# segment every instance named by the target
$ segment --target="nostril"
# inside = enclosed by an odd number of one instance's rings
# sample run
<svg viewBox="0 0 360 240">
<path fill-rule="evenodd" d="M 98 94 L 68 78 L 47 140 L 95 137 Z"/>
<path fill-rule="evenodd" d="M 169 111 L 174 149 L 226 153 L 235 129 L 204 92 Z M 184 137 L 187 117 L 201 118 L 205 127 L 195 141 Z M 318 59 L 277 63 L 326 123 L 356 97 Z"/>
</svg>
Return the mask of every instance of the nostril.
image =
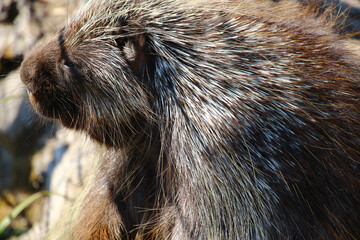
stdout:
<svg viewBox="0 0 360 240">
<path fill-rule="evenodd" d="M 28 92 L 29 93 L 34 93 L 35 91 L 35 84 L 34 83 L 30 83 L 26 85 Z"/>
</svg>

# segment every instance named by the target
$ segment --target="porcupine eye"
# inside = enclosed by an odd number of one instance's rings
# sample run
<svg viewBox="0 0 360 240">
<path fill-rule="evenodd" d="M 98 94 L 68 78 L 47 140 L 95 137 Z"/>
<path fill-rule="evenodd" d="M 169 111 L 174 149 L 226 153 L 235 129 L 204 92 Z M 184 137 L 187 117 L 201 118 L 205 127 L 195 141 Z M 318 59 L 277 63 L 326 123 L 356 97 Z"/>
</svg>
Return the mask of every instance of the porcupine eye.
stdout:
<svg viewBox="0 0 360 240">
<path fill-rule="evenodd" d="M 79 78 L 81 74 L 81 68 L 78 64 L 74 62 L 69 59 L 66 59 L 62 60 L 62 66 L 65 78 L 71 81 L 75 79 L 79 79 Z"/>
<path fill-rule="evenodd" d="M 65 67 L 70 70 L 74 70 L 76 67 L 74 63 L 67 61 L 65 61 L 64 64 Z"/>
<path fill-rule="evenodd" d="M 64 60 L 63 58 L 61 62 L 65 68 L 66 69 L 70 71 L 75 70 L 76 66 L 76 64 L 67 57 Z"/>
</svg>

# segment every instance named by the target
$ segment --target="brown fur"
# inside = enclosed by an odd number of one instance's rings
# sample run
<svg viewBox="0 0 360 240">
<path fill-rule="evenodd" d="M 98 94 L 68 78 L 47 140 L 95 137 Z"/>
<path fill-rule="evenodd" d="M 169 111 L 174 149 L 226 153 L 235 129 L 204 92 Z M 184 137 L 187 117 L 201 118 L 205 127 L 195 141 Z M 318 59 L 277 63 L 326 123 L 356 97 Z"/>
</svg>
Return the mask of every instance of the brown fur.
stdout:
<svg viewBox="0 0 360 240">
<path fill-rule="evenodd" d="M 21 77 L 29 89 L 33 106 L 41 115 L 58 120 L 67 127 L 87 132 L 93 139 L 107 146 L 107 156 L 101 160 L 92 179 L 72 210 L 50 237 L 51 239 L 360 239 L 360 181 L 359 162 L 360 133 L 359 60 L 345 46 L 346 40 L 334 33 L 335 18 L 328 13 L 320 14 L 314 8 L 302 7 L 293 1 L 206 1 L 154 0 L 132 1 L 128 0 L 94 1 L 89 2 L 55 37 L 38 46 L 22 64 Z"/>
</svg>

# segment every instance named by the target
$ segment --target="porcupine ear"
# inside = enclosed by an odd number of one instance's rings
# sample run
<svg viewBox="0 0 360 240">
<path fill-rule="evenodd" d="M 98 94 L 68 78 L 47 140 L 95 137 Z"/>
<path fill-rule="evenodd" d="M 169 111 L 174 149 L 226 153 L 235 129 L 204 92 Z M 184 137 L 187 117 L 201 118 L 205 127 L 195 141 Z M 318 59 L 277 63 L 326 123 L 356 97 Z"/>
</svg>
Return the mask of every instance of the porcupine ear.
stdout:
<svg viewBox="0 0 360 240">
<path fill-rule="evenodd" d="M 143 35 L 139 35 L 135 37 L 133 37 L 124 42 L 123 49 L 123 53 L 125 58 L 134 74 L 140 78 L 142 79 L 147 77 L 148 74 L 147 71 L 149 64 L 149 60 L 150 58 L 147 49 L 145 41 L 145 37 Z"/>
</svg>

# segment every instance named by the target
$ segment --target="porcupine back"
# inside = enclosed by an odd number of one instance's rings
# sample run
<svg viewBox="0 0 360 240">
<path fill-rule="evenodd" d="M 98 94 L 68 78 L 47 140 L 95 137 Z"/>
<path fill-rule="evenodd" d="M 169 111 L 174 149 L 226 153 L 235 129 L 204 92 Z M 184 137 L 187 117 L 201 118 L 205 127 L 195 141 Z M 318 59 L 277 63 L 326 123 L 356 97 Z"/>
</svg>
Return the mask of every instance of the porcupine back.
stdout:
<svg viewBox="0 0 360 240">
<path fill-rule="evenodd" d="M 334 33 L 334 20 L 328 12 L 319 16 L 314 9 L 301 7 L 295 1 L 282 1 L 276 4 L 269 1 L 204 1 L 119 0 L 115 1 L 90 1 L 58 35 L 53 42 L 38 47 L 34 54 L 59 54 L 70 70 L 68 74 L 59 75 L 56 79 L 70 83 L 64 90 L 54 84 L 53 88 L 62 93 L 67 104 L 55 117 L 68 127 L 86 131 L 91 137 L 108 146 L 109 156 L 100 163 L 94 176 L 62 227 L 58 228 L 51 239 L 131 239 L 135 238 L 174 239 L 356 239 L 360 238 L 359 139 L 359 61 L 345 46 L 346 40 Z M 51 84 L 45 76 L 43 83 Z M 52 52 L 46 46 L 58 49 Z"/>
</svg>

